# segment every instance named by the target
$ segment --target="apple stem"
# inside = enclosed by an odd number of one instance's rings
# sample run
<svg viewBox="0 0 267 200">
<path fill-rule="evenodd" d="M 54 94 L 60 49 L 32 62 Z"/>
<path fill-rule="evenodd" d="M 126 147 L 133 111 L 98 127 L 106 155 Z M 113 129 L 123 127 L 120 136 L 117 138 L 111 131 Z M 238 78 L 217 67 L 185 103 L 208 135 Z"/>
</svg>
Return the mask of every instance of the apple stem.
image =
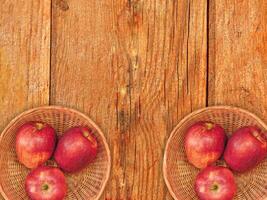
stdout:
<svg viewBox="0 0 267 200">
<path fill-rule="evenodd" d="M 89 136 L 89 132 L 87 131 L 83 131 L 83 133 L 84 137 L 88 137 Z"/>
<path fill-rule="evenodd" d="M 44 128 L 44 124 L 39 122 L 35 124 L 36 129 L 39 130 L 43 129 Z"/>
<path fill-rule="evenodd" d="M 218 190 L 218 186 L 219 185 L 215 184 L 213 186 L 212 184 L 211 190 L 214 191 Z"/>
<path fill-rule="evenodd" d="M 42 185 L 42 190 L 46 190 L 44 191 L 48 190 L 49 186 L 47 184 L 43 184 L 45 185 Z"/>
<path fill-rule="evenodd" d="M 214 127 L 213 123 L 212 123 L 209 122 L 205 123 L 207 130 L 210 130 Z"/>
</svg>

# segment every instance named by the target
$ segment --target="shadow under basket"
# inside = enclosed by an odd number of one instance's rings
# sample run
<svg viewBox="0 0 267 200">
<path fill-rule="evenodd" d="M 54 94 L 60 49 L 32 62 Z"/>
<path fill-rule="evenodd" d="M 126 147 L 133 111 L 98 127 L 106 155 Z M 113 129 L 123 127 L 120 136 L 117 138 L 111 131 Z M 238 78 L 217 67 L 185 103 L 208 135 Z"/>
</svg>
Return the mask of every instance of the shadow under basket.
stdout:
<svg viewBox="0 0 267 200">
<path fill-rule="evenodd" d="M 100 198 L 109 177 L 111 164 L 110 152 L 104 135 L 95 123 L 85 115 L 75 110 L 56 106 L 49 106 L 45 107 L 40 107 L 25 112 L 21 114 L 9 123 L 2 133 L 0 139 L 0 190 L 3 197 L 8 200 L 15 200 L 28 199 L 27 195 L 24 188 L 25 183 L 25 179 L 30 170 L 23 165 L 19 163 L 16 155 L 15 146 L 16 132 L 20 126 L 29 121 L 40 121 L 48 123 L 55 129 L 58 136 L 62 135 L 69 128 L 77 126 L 87 126 L 92 130 L 98 141 L 98 153 L 96 159 L 87 167 L 81 171 L 73 174 L 64 173 L 65 175 L 68 187 L 68 192 L 65 199 L 71 200 L 76 199 L 95 200 Z M 53 160 L 49 160 L 46 164 L 52 166 L 56 165 Z"/>
<path fill-rule="evenodd" d="M 177 200 L 196 200 L 198 199 L 194 190 L 194 184 L 195 178 L 199 170 L 187 162 L 184 146 L 184 137 L 187 129 L 196 122 L 201 121 L 210 121 L 221 125 L 225 130 L 229 137 L 234 131 L 243 126 L 254 125 L 265 131 L 267 130 L 267 126 L 263 121 L 253 114 L 245 110 L 238 108 L 227 106 L 217 106 L 215 107 L 210 107 L 195 111 L 183 119 L 175 128 L 168 139 L 164 155 L 163 170 L 165 182 L 173 198 Z M 267 159 L 255 168 L 245 173 L 234 173 L 235 179 L 238 189 L 237 193 L 234 199 L 237 200 L 263 200 L 267 199 Z M 223 160 L 218 160 L 216 165 L 226 166 Z"/>
</svg>

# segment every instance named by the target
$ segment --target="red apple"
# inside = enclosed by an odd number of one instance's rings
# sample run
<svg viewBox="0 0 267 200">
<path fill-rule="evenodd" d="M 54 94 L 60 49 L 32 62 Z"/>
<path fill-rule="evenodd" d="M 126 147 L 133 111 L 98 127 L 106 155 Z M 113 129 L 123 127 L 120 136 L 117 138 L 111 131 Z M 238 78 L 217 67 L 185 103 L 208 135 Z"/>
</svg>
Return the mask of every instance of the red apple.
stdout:
<svg viewBox="0 0 267 200">
<path fill-rule="evenodd" d="M 55 146 L 56 141 L 56 137 L 55 130 L 49 125 L 45 123 L 41 122 L 28 122 L 20 127 L 17 133 L 16 138 L 16 151 L 18 160 L 28 168 L 35 168 L 43 164 L 52 156 Z"/>
<path fill-rule="evenodd" d="M 248 126 L 239 129 L 232 135 L 227 144 L 226 149 L 224 154 L 224 158 L 229 167 L 234 170 L 238 172 L 243 172 L 248 170 L 254 167 L 262 161 L 266 157 L 267 153 L 267 136 L 261 130 L 256 127 L 252 126 Z"/>
<path fill-rule="evenodd" d="M 35 169 L 28 174 L 26 178 L 25 185 L 26 191 L 31 200 L 62 200 L 66 194 L 67 191 L 67 187 L 64 175 L 58 168 L 45 166 L 42 166 Z"/>
<path fill-rule="evenodd" d="M 219 125 L 211 122 L 197 122 L 188 129 L 185 135 L 185 149 L 188 161 L 196 167 L 201 169 L 206 167 L 212 164 L 222 156 L 227 138 L 223 128 Z"/>
<path fill-rule="evenodd" d="M 62 137 L 59 140 L 55 153 L 55 159 L 60 168 L 67 172 L 76 172 L 84 168 L 95 159 L 97 152 L 97 141 L 91 130 L 85 127 L 75 127 L 66 131 Z"/>
<path fill-rule="evenodd" d="M 197 176 L 195 182 L 195 190 L 200 200 L 232 200 L 237 190 L 233 174 L 230 170 L 224 167 L 216 166 L 209 166 L 201 171 Z"/>
</svg>

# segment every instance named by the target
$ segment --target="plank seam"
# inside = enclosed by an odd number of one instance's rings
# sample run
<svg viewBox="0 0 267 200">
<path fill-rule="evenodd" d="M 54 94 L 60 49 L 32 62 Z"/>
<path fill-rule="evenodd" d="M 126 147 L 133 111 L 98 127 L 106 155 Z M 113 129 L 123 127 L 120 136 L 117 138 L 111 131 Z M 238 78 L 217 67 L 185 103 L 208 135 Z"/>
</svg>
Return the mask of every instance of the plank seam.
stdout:
<svg viewBox="0 0 267 200">
<path fill-rule="evenodd" d="M 49 64 L 49 93 L 48 91 L 49 98 L 48 96 L 49 102 L 48 101 L 49 105 L 51 105 L 52 97 L 51 99 L 52 93 L 52 74 L 51 76 L 52 68 L 52 23 L 53 17 L 52 8 L 53 10 L 52 1 L 54 0 L 51 0 L 50 3 L 50 40 L 49 44 L 50 52 L 49 59 L 50 57 Z"/>
<path fill-rule="evenodd" d="M 206 107 L 210 106 L 209 105 L 209 70 L 210 72 L 209 67 L 209 25 L 210 21 L 209 17 L 210 5 L 210 0 L 207 0 L 207 15 L 206 13 L 207 21 L 207 43 L 206 56 L 207 54 L 206 59 L 207 66 L 206 75 Z"/>
</svg>

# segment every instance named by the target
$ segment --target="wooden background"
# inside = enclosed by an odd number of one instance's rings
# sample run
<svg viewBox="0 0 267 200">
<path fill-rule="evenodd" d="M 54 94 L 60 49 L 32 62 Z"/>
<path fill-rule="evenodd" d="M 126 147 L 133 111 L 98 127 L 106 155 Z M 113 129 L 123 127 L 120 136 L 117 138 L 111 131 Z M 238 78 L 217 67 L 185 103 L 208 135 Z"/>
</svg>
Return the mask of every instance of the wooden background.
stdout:
<svg viewBox="0 0 267 200">
<path fill-rule="evenodd" d="M 166 141 L 175 125 L 187 114 L 196 109 L 213 105 L 234 105 L 250 110 L 267 122 L 267 4 L 265 0 L 130 0 L 0 0 L 0 131 L 4 128 L 11 119 L 21 112 L 30 108 L 43 105 L 61 105 L 71 107 L 84 112 L 96 122 L 104 132 L 111 149 L 113 166 L 109 182 L 101 199 L 110 200 L 156 200 L 171 199 L 163 180 L 162 169 L 162 160 Z"/>
</svg>

